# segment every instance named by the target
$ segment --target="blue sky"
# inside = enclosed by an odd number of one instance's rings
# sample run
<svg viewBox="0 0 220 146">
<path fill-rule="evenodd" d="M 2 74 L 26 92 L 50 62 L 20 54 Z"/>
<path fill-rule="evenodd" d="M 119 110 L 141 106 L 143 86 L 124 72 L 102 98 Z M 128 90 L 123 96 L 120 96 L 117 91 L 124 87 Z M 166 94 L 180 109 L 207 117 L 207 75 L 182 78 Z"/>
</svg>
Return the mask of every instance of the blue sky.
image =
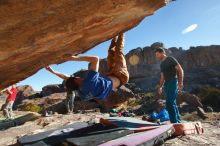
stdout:
<svg viewBox="0 0 220 146">
<path fill-rule="evenodd" d="M 188 49 L 190 46 L 209 45 L 213 44 L 220 45 L 220 0 L 178 0 L 173 2 L 157 11 L 153 16 L 147 17 L 136 27 L 129 31 L 125 33 L 125 53 L 129 52 L 130 50 L 138 47 L 142 47 L 149 46 L 153 43 L 157 41 L 162 41 L 167 48 L 172 47 L 183 47 L 183 49 Z M 44 69 L 40 69 L 37 73 L 21 82 L 17 85 L 31 85 L 35 90 L 40 91 L 43 86 L 50 84 L 54 84 L 61 83 L 62 80 L 48 72 Z M 66 62 L 59 65 L 51 65 L 56 70 L 67 74 L 71 74 L 74 72 L 83 68 L 87 68 L 87 63 L 75 62 Z M 110 42 L 106 41 L 82 55 L 97 55 L 101 58 L 105 58 L 107 55 L 107 49 Z"/>
</svg>

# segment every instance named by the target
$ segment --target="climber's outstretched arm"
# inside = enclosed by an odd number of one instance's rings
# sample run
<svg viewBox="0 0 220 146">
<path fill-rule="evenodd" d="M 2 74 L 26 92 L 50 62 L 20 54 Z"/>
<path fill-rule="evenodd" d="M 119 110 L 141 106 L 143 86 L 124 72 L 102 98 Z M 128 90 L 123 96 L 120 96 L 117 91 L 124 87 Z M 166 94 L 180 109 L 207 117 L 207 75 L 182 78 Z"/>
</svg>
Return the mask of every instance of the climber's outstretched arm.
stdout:
<svg viewBox="0 0 220 146">
<path fill-rule="evenodd" d="M 45 67 L 46 71 L 47 70 L 53 74 L 54 74 L 64 80 L 66 80 L 70 77 L 68 75 L 60 73 L 60 72 L 55 71 L 49 66 Z"/>
<path fill-rule="evenodd" d="M 63 57 L 67 60 L 69 61 L 73 60 L 71 61 L 85 61 L 90 63 L 90 68 L 88 69 L 98 72 L 99 66 L 99 57 L 97 56 L 73 56 L 69 54 L 67 54 Z"/>
</svg>

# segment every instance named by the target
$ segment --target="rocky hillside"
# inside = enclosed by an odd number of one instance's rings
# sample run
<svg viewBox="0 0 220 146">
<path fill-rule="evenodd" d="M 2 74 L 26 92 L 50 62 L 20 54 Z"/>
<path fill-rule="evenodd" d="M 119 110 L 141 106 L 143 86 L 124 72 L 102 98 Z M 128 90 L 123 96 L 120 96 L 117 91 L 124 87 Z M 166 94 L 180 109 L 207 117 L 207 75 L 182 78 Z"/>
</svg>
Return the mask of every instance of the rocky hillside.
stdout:
<svg viewBox="0 0 220 146">
<path fill-rule="evenodd" d="M 220 45 L 213 45 L 211 46 L 205 46 L 191 47 L 187 50 L 183 50 L 182 48 L 177 48 L 173 47 L 166 50 L 169 56 L 174 56 L 179 61 L 183 68 L 185 73 L 185 77 L 184 81 L 185 85 L 185 90 L 190 91 L 195 89 L 204 85 L 210 85 L 216 87 L 220 87 Z M 155 55 L 151 47 L 145 47 L 143 48 L 137 48 L 130 51 L 126 56 L 127 63 L 130 76 L 130 82 L 134 82 L 140 87 L 145 90 L 154 90 L 159 81 L 160 67 L 160 63 L 156 60 Z M 106 73 L 107 69 L 106 65 L 106 61 L 105 59 L 100 62 L 100 72 Z"/>
</svg>

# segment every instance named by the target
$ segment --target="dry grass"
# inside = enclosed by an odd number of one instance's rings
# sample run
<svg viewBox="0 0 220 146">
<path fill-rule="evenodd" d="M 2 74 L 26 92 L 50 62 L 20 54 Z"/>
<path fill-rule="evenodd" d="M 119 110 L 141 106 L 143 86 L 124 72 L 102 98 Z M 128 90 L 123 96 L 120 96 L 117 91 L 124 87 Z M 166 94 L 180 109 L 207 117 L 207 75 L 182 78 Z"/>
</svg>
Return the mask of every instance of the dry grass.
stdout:
<svg viewBox="0 0 220 146">
<path fill-rule="evenodd" d="M 192 112 L 194 113 L 184 113 L 180 114 L 182 115 L 182 120 L 189 121 L 201 121 L 202 119 L 198 116 L 197 112 Z M 211 113 L 207 113 L 207 117 L 204 121 L 204 122 L 211 121 L 220 121 L 220 112 L 215 112 Z"/>
</svg>

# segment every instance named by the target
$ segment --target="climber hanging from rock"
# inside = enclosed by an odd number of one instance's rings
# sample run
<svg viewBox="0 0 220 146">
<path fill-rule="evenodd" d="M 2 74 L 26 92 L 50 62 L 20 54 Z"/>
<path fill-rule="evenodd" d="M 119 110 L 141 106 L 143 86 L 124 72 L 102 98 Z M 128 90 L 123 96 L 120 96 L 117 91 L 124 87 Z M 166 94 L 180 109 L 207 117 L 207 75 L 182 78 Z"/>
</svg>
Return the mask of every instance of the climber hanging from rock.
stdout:
<svg viewBox="0 0 220 146">
<path fill-rule="evenodd" d="M 126 61 L 123 53 L 124 41 L 124 34 L 119 34 L 118 36 L 112 39 L 108 52 L 107 63 L 108 68 L 108 72 L 106 75 L 102 75 L 98 72 L 99 68 L 99 57 L 95 56 L 75 56 L 68 54 L 63 57 L 68 61 L 72 60 L 73 61 L 86 61 L 90 63 L 88 70 L 88 74 L 87 77 L 83 78 L 76 76 L 69 76 L 58 72 L 53 70 L 49 65 L 45 68 L 52 73 L 65 80 L 65 83 L 67 92 L 67 96 L 71 96 L 70 100 L 73 102 L 74 98 L 71 94 L 76 95 L 78 94 L 81 100 L 86 101 L 93 99 L 97 101 L 101 106 L 106 107 L 113 107 L 118 105 L 126 101 L 129 96 L 133 95 L 133 93 L 129 92 L 123 88 L 121 88 L 122 85 L 128 83 L 129 78 L 129 74 L 127 68 Z M 72 110 L 73 106 L 72 108 L 69 110 Z"/>
</svg>

